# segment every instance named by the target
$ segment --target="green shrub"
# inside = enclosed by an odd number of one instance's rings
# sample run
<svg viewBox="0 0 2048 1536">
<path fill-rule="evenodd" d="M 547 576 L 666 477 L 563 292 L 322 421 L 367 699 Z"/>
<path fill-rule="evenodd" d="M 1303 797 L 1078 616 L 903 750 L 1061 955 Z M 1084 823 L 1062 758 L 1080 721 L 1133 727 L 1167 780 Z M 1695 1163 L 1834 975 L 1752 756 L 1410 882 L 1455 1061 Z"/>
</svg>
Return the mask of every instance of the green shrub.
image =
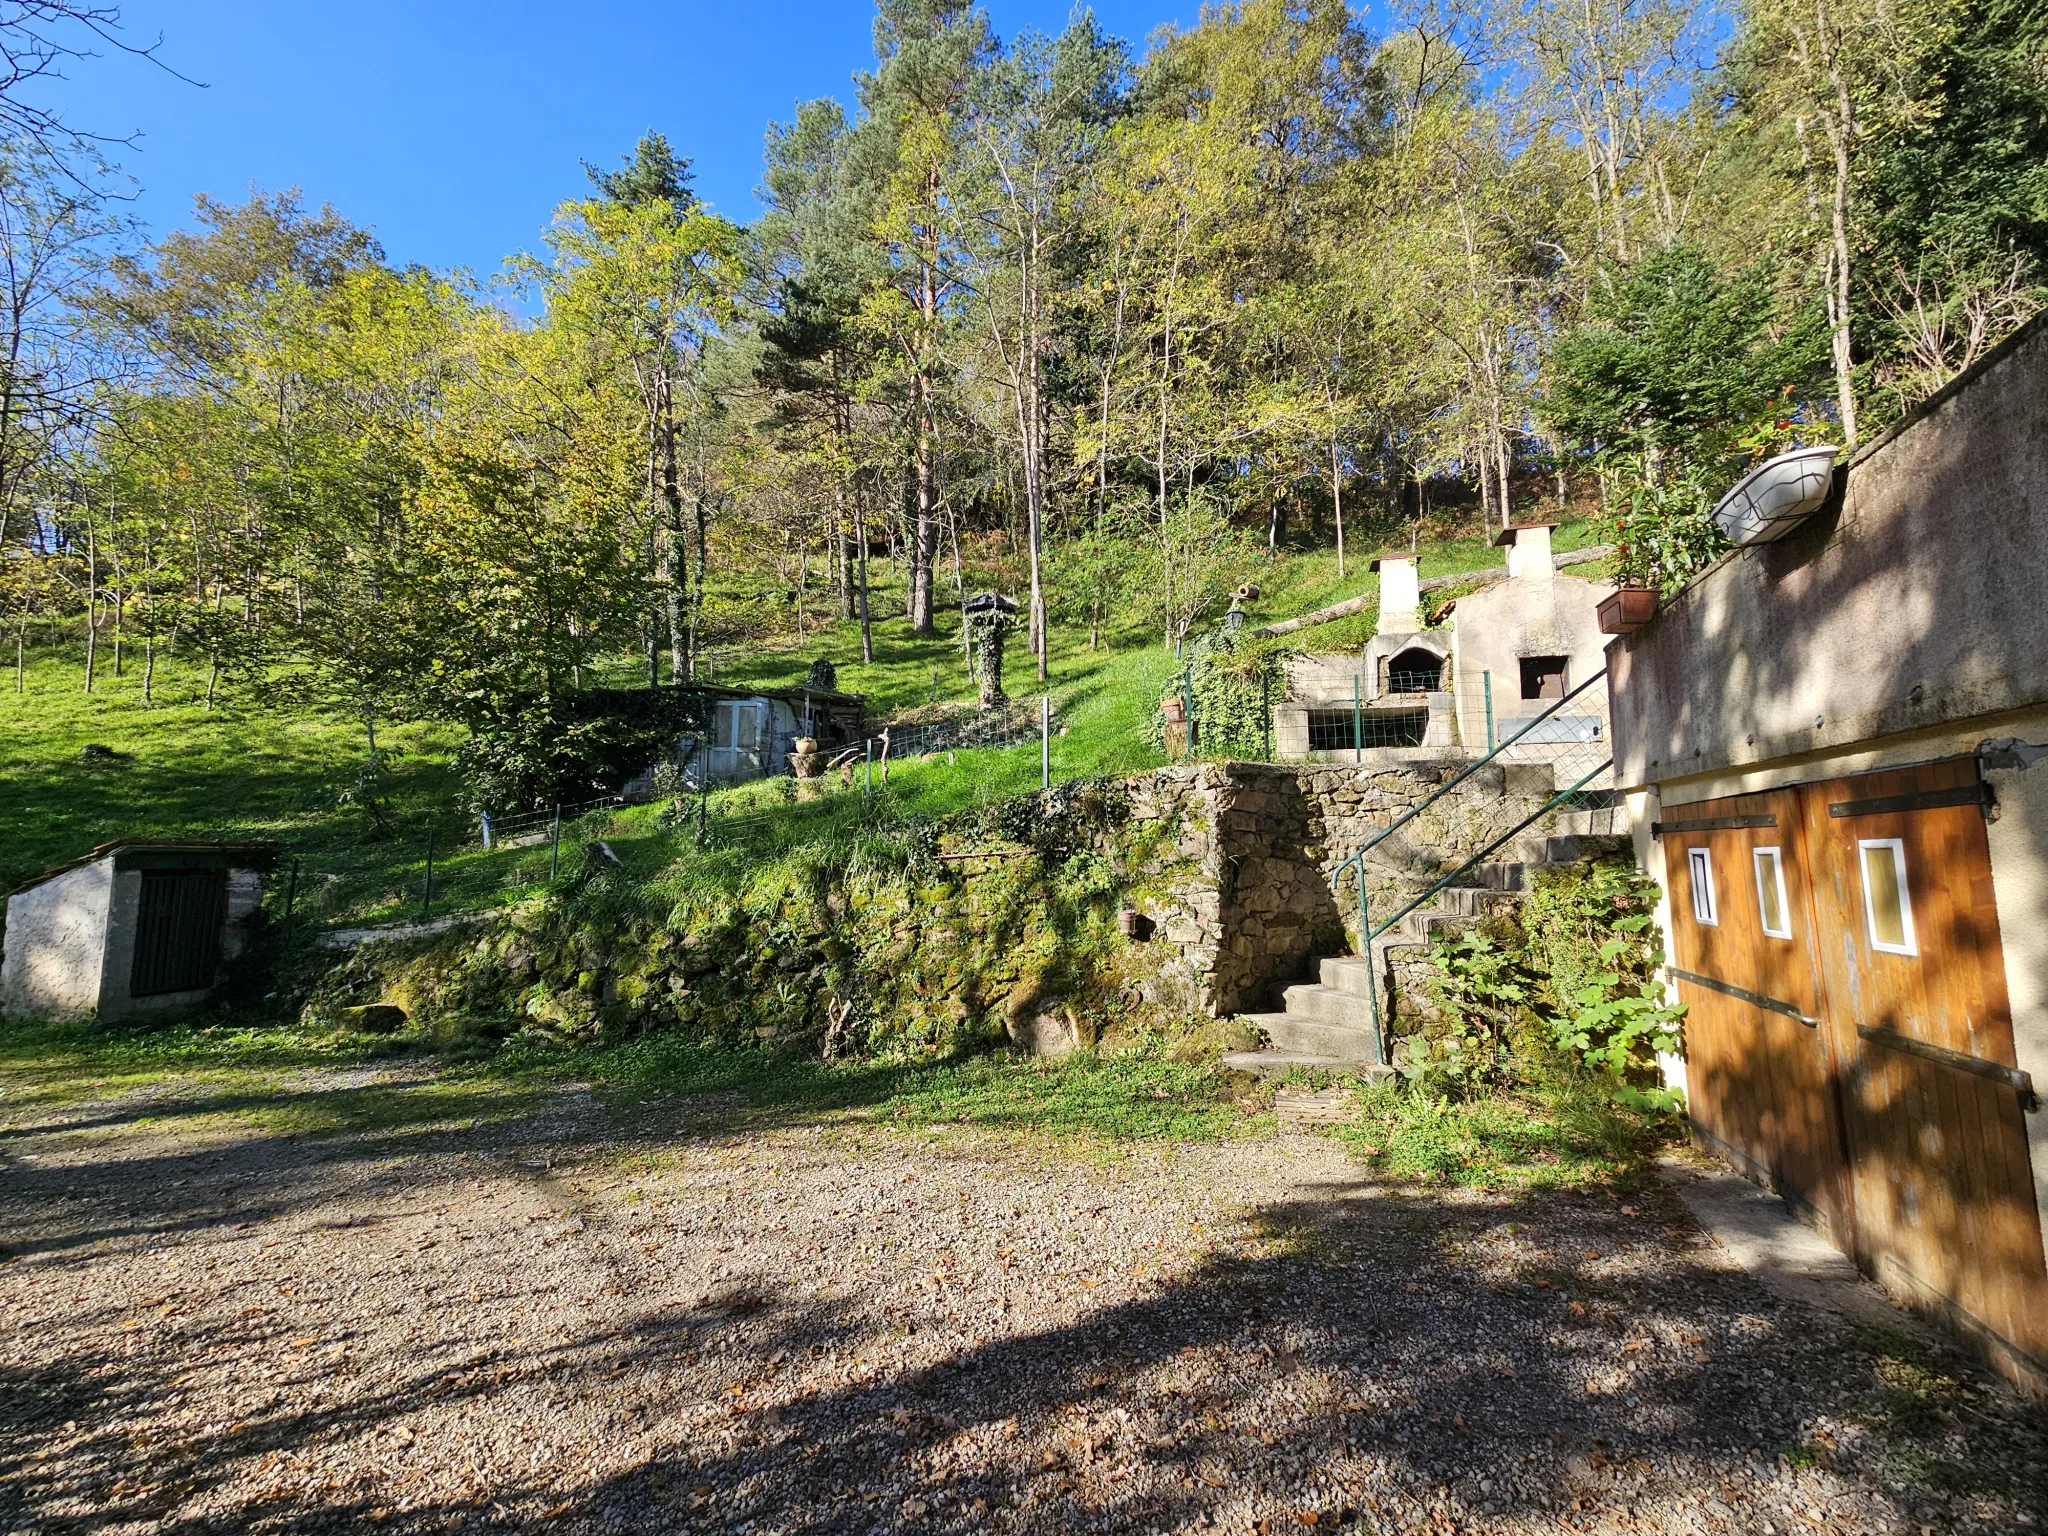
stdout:
<svg viewBox="0 0 2048 1536">
<path fill-rule="evenodd" d="M 1684 1006 L 1666 1003 L 1657 973 L 1664 960 L 1653 914 L 1659 887 L 1631 866 L 1610 863 L 1564 867 L 1541 876 L 1522 909 L 1525 940 L 1531 963 L 1541 976 L 1549 1031 L 1557 1047 L 1604 1075 L 1619 1098 L 1644 1109 L 1677 1109 L 1679 1096 L 1659 1083 L 1655 1056 L 1679 1050 Z"/>
<path fill-rule="evenodd" d="M 1396 1061 L 1410 1080 L 1436 1091 L 1463 1097 L 1527 1077 L 1526 1035 L 1529 1007 L 1536 989 L 1519 949 L 1483 929 L 1472 929 L 1449 939 L 1440 937 L 1432 944 L 1433 988 L 1443 1020 L 1435 1029 L 1406 1036 L 1397 1044 Z"/>
</svg>

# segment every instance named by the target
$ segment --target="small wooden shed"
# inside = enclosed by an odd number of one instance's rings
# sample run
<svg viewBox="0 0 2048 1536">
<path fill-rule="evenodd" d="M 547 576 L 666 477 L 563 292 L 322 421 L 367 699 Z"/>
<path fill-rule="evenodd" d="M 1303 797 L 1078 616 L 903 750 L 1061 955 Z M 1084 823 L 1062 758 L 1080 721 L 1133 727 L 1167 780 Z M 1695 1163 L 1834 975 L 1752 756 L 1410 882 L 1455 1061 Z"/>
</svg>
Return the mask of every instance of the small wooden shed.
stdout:
<svg viewBox="0 0 2048 1536">
<path fill-rule="evenodd" d="M 276 843 L 124 839 L 101 845 L 86 857 L 46 873 L 9 894 L 3 960 L 0 964 L 0 1011 L 13 1018 L 57 1021 L 90 1017 L 113 1018 L 203 1005 L 222 980 L 227 965 L 245 946 L 249 919 L 261 906 L 263 873 L 275 864 L 280 848 Z"/>
</svg>

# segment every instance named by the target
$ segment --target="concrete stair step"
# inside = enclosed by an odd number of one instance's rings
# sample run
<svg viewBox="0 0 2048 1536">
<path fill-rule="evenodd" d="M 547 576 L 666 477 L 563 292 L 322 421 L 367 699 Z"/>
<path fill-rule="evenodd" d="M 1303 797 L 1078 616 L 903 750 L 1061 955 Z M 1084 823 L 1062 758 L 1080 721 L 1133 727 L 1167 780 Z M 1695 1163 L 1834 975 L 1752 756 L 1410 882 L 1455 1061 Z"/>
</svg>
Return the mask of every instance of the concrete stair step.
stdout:
<svg viewBox="0 0 2048 1536">
<path fill-rule="evenodd" d="M 1314 983 L 1302 983 L 1285 987 L 1281 994 L 1282 1007 L 1285 1012 L 1336 1024 L 1369 1028 L 1371 1021 L 1371 1002 L 1367 997 Z"/>
<path fill-rule="evenodd" d="M 1319 980 L 1324 987 L 1370 1000 L 1374 995 L 1371 963 L 1362 957 L 1354 956 L 1324 957 L 1319 963 Z"/>
<path fill-rule="evenodd" d="M 1220 1059 L 1225 1068 L 1270 1077 L 1283 1077 L 1296 1068 L 1355 1074 L 1376 1081 L 1394 1075 L 1394 1069 L 1376 1064 L 1361 1063 L 1315 1054 L 1270 1050 L 1227 1052 Z"/>
<path fill-rule="evenodd" d="M 1624 834 L 1586 834 L 1532 835 L 1517 839 L 1513 846 L 1517 857 L 1523 865 L 1530 868 L 1569 863 L 1625 852 L 1632 847 L 1632 840 Z"/>
<path fill-rule="evenodd" d="M 1626 853 L 1632 851 L 1633 839 L 1625 833 L 1605 834 L 1587 834 L 1556 835 L 1546 839 L 1545 861 L 1552 864 L 1568 863 Z"/>
<path fill-rule="evenodd" d="M 1526 889 L 1525 861 L 1507 862 L 1490 862 L 1479 864 L 1462 876 L 1458 885 L 1448 888 L 1443 894 L 1448 895 L 1453 891 L 1476 890 L 1494 893 L 1520 892 Z"/>
<path fill-rule="evenodd" d="M 1617 806 L 1559 812 L 1556 817 L 1555 833 L 1562 836 L 1628 836 L 1630 830 L 1626 806 Z"/>
<path fill-rule="evenodd" d="M 1273 1048 L 1284 1052 L 1323 1055 L 1353 1063 L 1373 1063 L 1380 1060 L 1370 1023 L 1335 1022 L 1311 1015 L 1290 1011 L 1246 1016 Z"/>
</svg>

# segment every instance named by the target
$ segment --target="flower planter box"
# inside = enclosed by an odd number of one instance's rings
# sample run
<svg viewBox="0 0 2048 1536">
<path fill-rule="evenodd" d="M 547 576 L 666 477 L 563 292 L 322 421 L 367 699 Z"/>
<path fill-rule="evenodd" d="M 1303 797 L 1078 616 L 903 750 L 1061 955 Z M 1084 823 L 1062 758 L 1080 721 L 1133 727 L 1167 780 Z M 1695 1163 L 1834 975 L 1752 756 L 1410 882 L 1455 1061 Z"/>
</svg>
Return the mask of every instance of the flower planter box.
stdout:
<svg viewBox="0 0 2048 1536">
<path fill-rule="evenodd" d="M 1656 613 L 1659 594 L 1652 588 L 1623 587 L 1598 604 L 1597 616 L 1601 632 L 1612 635 L 1628 634 L 1646 624 Z"/>
</svg>

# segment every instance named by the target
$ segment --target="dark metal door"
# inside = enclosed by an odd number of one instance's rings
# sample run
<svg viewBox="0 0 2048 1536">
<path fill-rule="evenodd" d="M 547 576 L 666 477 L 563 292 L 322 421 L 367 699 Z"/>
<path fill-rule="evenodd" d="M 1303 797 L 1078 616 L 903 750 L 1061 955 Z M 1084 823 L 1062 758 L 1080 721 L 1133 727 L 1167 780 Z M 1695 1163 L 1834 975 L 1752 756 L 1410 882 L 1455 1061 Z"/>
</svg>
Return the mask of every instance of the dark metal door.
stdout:
<svg viewBox="0 0 2048 1536">
<path fill-rule="evenodd" d="M 207 989 L 214 985 L 221 962 L 220 944 L 226 905 L 226 871 L 216 870 L 143 870 L 130 992 L 137 997 Z"/>
</svg>

